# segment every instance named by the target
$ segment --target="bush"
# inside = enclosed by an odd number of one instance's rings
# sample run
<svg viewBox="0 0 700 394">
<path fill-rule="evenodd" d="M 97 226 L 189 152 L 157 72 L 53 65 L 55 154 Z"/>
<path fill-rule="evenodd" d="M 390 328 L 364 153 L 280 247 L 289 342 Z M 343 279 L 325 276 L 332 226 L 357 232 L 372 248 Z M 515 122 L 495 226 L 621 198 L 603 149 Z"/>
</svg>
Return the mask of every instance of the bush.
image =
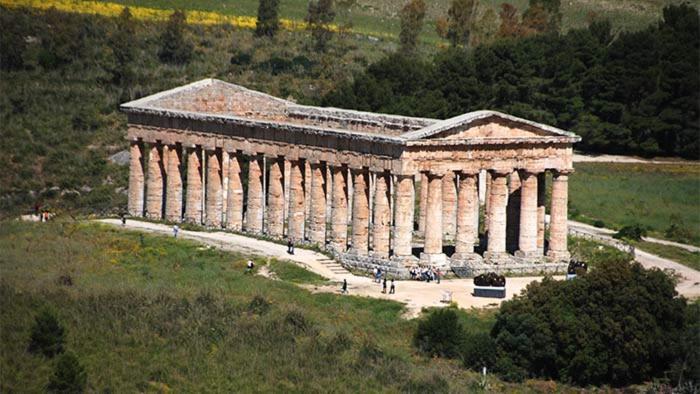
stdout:
<svg viewBox="0 0 700 394">
<path fill-rule="evenodd" d="M 47 392 L 52 393 L 83 393 L 87 379 L 87 375 L 85 370 L 75 355 L 69 352 L 61 355 L 54 369 L 54 372 L 49 381 L 47 388 Z"/>
<path fill-rule="evenodd" d="M 693 236 L 692 231 L 682 223 L 680 224 L 673 223 L 666 229 L 664 233 L 667 238 L 674 240 L 679 242 L 688 243 L 692 240 Z"/>
<path fill-rule="evenodd" d="M 256 294 L 251 301 L 248 306 L 248 312 L 259 315 L 263 315 L 269 311 L 270 307 L 270 303 L 262 296 Z"/>
<path fill-rule="evenodd" d="M 596 220 L 593 222 L 593 226 L 599 228 L 604 228 L 605 226 L 605 222 L 601 220 Z"/>
<path fill-rule="evenodd" d="M 161 47 L 158 55 L 161 61 L 165 63 L 178 64 L 184 64 L 189 62 L 192 56 L 193 50 L 193 44 L 185 38 L 186 18 L 185 13 L 178 10 L 171 15 L 160 38 L 161 43 Z"/>
<path fill-rule="evenodd" d="M 34 325 L 32 328 L 28 350 L 33 353 L 38 354 L 42 354 L 48 357 L 52 357 L 64 351 L 64 345 L 65 337 L 64 330 L 53 313 L 49 309 L 44 309 L 36 316 Z"/>
<path fill-rule="evenodd" d="M 619 239 L 624 239 L 634 241 L 639 241 L 647 235 L 647 229 L 639 224 L 633 224 L 635 225 L 630 225 L 622 227 L 618 232 L 613 235 L 614 238 Z"/>
<path fill-rule="evenodd" d="M 470 333 L 465 336 L 461 349 L 461 355 L 463 363 L 465 367 L 476 371 L 480 371 L 482 367 L 492 368 L 496 360 L 497 352 L 496 344 L 488 332 L 477 332 L 475 333 Z"/>
<path fill-rule="evenodd" d="M 459 355 L 464 335 L 464 331 L 456 311 L 454 308 L 443 308 L 434 310 L 425 318 L 419 322 L 414 338 L 414 345 L 422 352 L 432 356 L 439 356 L 453 358 Z"/>
</svg>

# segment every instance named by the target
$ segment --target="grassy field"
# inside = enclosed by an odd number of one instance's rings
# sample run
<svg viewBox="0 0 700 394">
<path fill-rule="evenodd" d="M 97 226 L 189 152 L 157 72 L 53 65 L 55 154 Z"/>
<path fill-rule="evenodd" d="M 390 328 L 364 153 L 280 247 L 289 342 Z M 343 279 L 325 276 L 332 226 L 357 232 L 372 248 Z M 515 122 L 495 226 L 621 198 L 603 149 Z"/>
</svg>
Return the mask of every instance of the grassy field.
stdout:
<svg viewBox="0 0 700 394">
<path fill-rule="evenodd" d="M 655 254 L 662 257 L 670 259 L 694 269 L 700 271 L 700 252 L 692 252 L 678 247 L 650 242 L 641 241 L 643 242 L 635 242 L 634 245 L 645 251 Z"/>
<path fill-rule="evenodd" d="M 640 224 L 649 228 L 649 235 L 700 245 L 700 166 L 694 165 L 668 164 L 579 163 L 575 165 L 576 171 L 570 178 L 570 218 L 593 224 L 597 223 L 616 230 L 625 225 Z M 673 223 L 678 230 L 666 233 Z"/>
</svg>

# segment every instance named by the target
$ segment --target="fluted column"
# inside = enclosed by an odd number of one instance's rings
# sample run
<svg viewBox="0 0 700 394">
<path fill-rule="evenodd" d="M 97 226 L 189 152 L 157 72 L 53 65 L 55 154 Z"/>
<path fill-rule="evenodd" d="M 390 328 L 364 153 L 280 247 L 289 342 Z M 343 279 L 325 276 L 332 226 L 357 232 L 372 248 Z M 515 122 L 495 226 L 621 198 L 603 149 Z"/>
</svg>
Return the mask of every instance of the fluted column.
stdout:
<svg viewBox="0 0 700 394">
<path fill-rule="evenodd" d="M 166 220 L 176 222 L 182 221 L 182 197 L 183 193 L 182 189 L 183 183 L 181 169 L 181 147 L 176 144 L 169 146 L 168 153 L 166 177 L 166 207 L 165 212 Z"/>
<path fill-rule="evenodd" d="M 365 169 L 352 169 L 353 179 L 353 191 L 352 224 L 352 250 L 356 253 L 366 255 L 368 251 L 369 215 L 369 192 L 368 187 L 369 183 L 368 174 Z"/>
<path fill-rule="evenodd" d="M 228 182 L 227 201 L 226 224 L 226 228 L 236 231 L 242 231 L 244 193 L 242 179 L 240 157 L 235 151 L 231 153 L 224 153 L 229 155 L 228 168 Z"/>
<path fill-rule="evenodd" d="M 185 220 L 191 223 L 200 224 L 202 220 L 202 183 L 201 150 L 199 147 L 187 148 L 187 176 L 186 193 L 185 216 Z"/>
<path fill-rule="evenodd" d="M 506 222 L 506 251 L 513 252 L 518 249 L 518 245 L 520 225 L 521 183 L 518 171 L 516 170 L 510 174 L 508 185 L 508 192 Z"/>
<path fill-rule="evenodd" d="M 288 238 L 296 242 L 303 241 L 304 237 L 305 203 L 305 197 L 303 180 L 304 172 L 304 160 L 292 160 L 290 168 L 290 197 L 288 223 Z"/>
<path fill-rule="evenodd" d="M 213 227 L 221 227 L 222 219 L 223 196 L 222 191 L 223 186 L 222 181 L 221 162 L 219 152 L 215 149 L 206 151 L 207 157 L 206 199 L 205 204 L 205 225 Z"/>
<path fill-rule="evenodd" d="M 149 150 L 148 173 L 147 181 L 146 208 L 146 216 L 151 219 L 162 219 L 164 182 L 164 171 L 161 152 L 162 148 L 160 144 L 153 143 Z"/>
<path fill-rule="evenodd" d="M 429 183 L 427 174 L 421 172 L 420 179 L 421 179 L 420 184 L 419 212 L 418 231 L 423 234 L 425 232 L 425 228 L 427 211 L 427 206 Z"/>
<path fill-rule="evenodd" d="M 537 256 L 537 236 L 538 226 L 537 219 L 538 215 L 537 208 L 538 182 L 538 177 L 536 173 L 523 170 L 524 171 L 520 171 L 521 189 L 520 221 L 519 242 L 519 248 L 515 255 L 519 257 L 528 258 Z"/>
<path fill-rule="evenodd" d="M 428 189 L 424 243 L 424 252 L 420 255 L 421 263 L 431 265 L 444 265 L 446 262 L 446 257 L 442 251 L 443 243 L 443 215 L 442 211 L 443 207 L 442 188 L 443 190 L 443 174 L 428 173 Z"/>
<path fill-rule="evenodd" d="M 372 236 L 373 244 L 373 255 L 380 258 L 389 258 L 390 241 L 391 215 L 389 200 L 390 202 L 389 178 L 389 174 L 385 172 L 375 174 L 376 176 L 374 202 L 374 211 L 373 232 Z"/>
<path fill-rule="evenodd" d="M 128 214 L 135 217 L 142 217 L 144 209 L 144 195 L 145 191 L 144 172 L 144 160 L 143 143 L 140 141 L 132 141 L 130 145 L 130 157 L 129 180 L 128 203 Z"/>
<path fill-rule="evenodd" d="M 335 249 L 341 252 L 345 251 L 347 247 L 348 217 L 347 172 L 345 167 L 335 165 L 332 169 L 332 200 L 331 223 L 331 240 Z"/>
<path fill-rule="evenodd" d="M 547 255 L 554 260 L 568 260 L 570 256 L 568 251 L 567 242 L 568 225 L 567 224 L 568 216 L 567 212 L 568 196 L 568 176 L 571 170 L 562 170 L 554 172 L 552 186 L 552 193 L 550 215 L 550 236 L 549 249 Z"/>
<path fill-rule="evenodd" d="M 485 173 L 485 180 L 484 185 L 485 191 L 484 214 L 484 233 L 488 233 L 489 226 L 489 222 L 488 218 L 490 215 L 490 210 L 491 204 L 490 200 L 491 196 L 492 180 L 491 172 L 487 170 Z"/>
<path fill-rule="evenodd" d="M 268 193 L 266 210 L 267 218 L 267 231 L 270 236 L 275 237 L 282 237 L 284 233 L 284 179 L 283 172 L 284 162 L 282 158 L 269 158 L 270 163 L 269 176 L 267 192 Z"/>
<path fill-rule="evenodd" d="M 256 155 L 249 157 L 248 180 L 247 207 L 245 217 L 245 230 L 249 232 L 258 234 L 262 233 L 263 227 L 263 162 L 262 157 Z"/>
<path fill-rule="evenodd" d="M 454 239 L 456 231 L 457 209 L 457 198 L 456 177 L 454 172 L 449 171 L 443 176 L 442 192 L 443 206 L 442 204 L 443 224 L 443 236 L 447 239 Z"/>
<path fill-rule="evenodd" d="M 309 201 L 311 205 L 310 209 L 309 226 L 308 236 L 310 241 L 321 245 L 325 245 L 326 235 L 326 174 L 324 163 L 310 163 L 311 173 L 311 188 Z"/>
<path fill-rule="evenodd" d="M 540 255 L 544 255 L 545 239 L 545 222 L 546 210 L 545 206 L 546 194 L 546 173 L 543 172 L 538 174 L 537 216 L 537 248 Z"/>
<path fill-rule="evenodd" d="M 459 179 L 459 187 L 457 217 L 457 230 L 455 242 L 455 255 L 452 256 L 453 259 L 462 259 L 470 257 L 474 254 L 474 246 L 478 233 L 478 208 L 479 204 L 478 187 L 479 176 L 478 173 L 461 173 Z"/>
<path fill-rule="evenodd" d="M 414 175 L 397 175 L 396 190 L 395 217 L 394 244 L 394 255 L 398 257 L 403 257 L 412 256 L 412 241 L 413 229 L 414 207 Z"/>
<path fill-rule="evenodd" d="M 507 173 L 492 172 L 489 194 L 489 202 L 490 206 L 488 218 L 488 235 L 487 250 L 484 256 L 487 259 L 497 259 L 506 253 L 506 204 L 508 192 L 507 179 Z"/>
</svg>

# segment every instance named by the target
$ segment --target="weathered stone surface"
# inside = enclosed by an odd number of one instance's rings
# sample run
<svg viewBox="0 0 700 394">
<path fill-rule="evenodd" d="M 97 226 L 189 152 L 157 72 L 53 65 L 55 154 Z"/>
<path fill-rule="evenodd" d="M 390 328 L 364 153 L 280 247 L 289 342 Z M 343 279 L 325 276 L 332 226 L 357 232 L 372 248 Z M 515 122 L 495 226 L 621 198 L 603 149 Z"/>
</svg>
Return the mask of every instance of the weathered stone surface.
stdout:
<svg viewBox="0 0 700 394">
<path fill-rule="evenodd" d="M 347 169 L 343 167 L 332 167 L 333 178 L 332 183 L 333 192 L 332 196 L 331 229 L 331 240 L 333 245 L 336 250 L 343 252 L 347 249 L 348 220 L 348 206 L 347 173 Z"/>
<path fill-rule="evenodd" d="M 326 235 L 326 176 L 325 166 L 321 163 L 314 163 L 310 165 L 311 179 L 311 187 L 309 202 L 311 206 L 310 211 L 310 216 L 308 220 L 309 226 L 308 236 L 310 241 L 319 245 L 325 245 Z"/>
<path fill-rule="evenodd" d="M 537 220 L 538 214 L 537 210 L 538 178 L 537 174 L 526 171 L 520 171 L 521 187 L 520 225 L 519 238 L 519 248 L 516 252 L 516 256 L 524 258 L 537 256 L 537 235 L 538 227 Z"/>
<path fill-rule="evenodd" d="M 256 155 L 254 156 L 249 156 L 248 179 L 247 207 L 245 215 L 245 230 L 252 233 L 257 234 L 262 233 L 263 227 L 263 175 L 262 171 L 263 165 L 263 161 L 262 157 Z"/>
<path fill-rule="evenodd" d="M 488 231 L 487 251 L 483 257 L 487 260 L 493 260 L 497 259 L 506 252 L 506 203 L 508 191 L 507 184 L 507 173 L 494 173 L 491 174 L 491 182 L 490 187 L 489 200 Z"/>
<path fill-rule="evenodd" d="M 477 189 L 478 183 L 478 174 L 463 173 L 459 175 L 459 187 L 457 217 L 457 232 L 455 242 L 455 254 L 452 258 L 462 257 L 474 253 L 474 245 L 476 241 L 478 233 L 478 217 L 474 218 L 478 213 L 479 198 Z"/>
<path fill-rule="evenodd" d="M 567 247 L 567 240 L 568 228 L 567 221 L 568 185 L 568 176 L 569 172 L 563 171 L 553 173 L 551 205 L 550 230 L 550 235 L 549 250 L 546 254 L 553 260 L 568 260 L 570 256 Z"/>
<path fill-rule="evenodd" d="M 202 220 L 202 170 L 200 158 L 201 156 L 201 151 L 199 147 L 187 149 L 187 178 L 186 193 L 185 216 L 185 220 L 191 223 L 200 224 Z"/>
<path fill-rule="evenodd" d="M 130 165 L 129 180 L 128 203 L 128 211 L 131 216 L 138 217 L 142 217 L 144 210 L 145 176 L 144 178 L 144 165 L 143 144 L 138 141 L 132 141 L 130 145 Z"/>
<path fill-rule="evenodd" d="M 443 174 L 438 174 L 428 173 L 428 191 L 426 221 L 424 251 L 421 255 L 420 259 L 422 264 L 431 265 L 442 265 L 446 264 L 446 257 L 442 251 L 443 229 L 442 231 L 443 222 L 442 205 L 443 201 L 442 194 L 442 184 Z"/>
<path fill-rule="evenodd" d="M 161 147 L 157 144 L 152 144 L 149 150 L 148 169 L 148 174 L 146 190 L 146 217 L 153 219 L 162 219 L 164 191 L 164 168 L 162 160 Z"/>
<path fill-rule="evenodd" d="M 546 209 L 545 205 L 546 201 L 546 173 L 543 172 L 538 174 L 537 208 L 537 248 L 540 255 L 544 254 L 545 240 L 545 227 Z"/>
<path fill-rule="evenodd" d="M 205 225 L 218 228 L 222 226 L 222 205 L 223 197 L 222 190 L 223 186 L 222 177 L 220 153 L 215 150 L 207 151 L 207 170 L 206 193 L 205 216 Z"/>
<path fill-rule="evenodd" d="M 270 163 L 268 186 L 267 209 L 266 208 L 267 218 L 267 231 L 270 236 L 281 238 L 284 234 L 284 208 L 285 204 L 284 199 L 284 178 L 283 174 L 284 160 L 280 158 L 269 159 Z"/>
<path fill-rule="evenodd" d="M 443 203 L 442 207 L 443 217 L 443 235 L 444 239 L 453 240 L 456 233 L 457 209 L 457 198 L 456 177 L 454 172 L 448 171 L 443 178 L 442 193 Z"/>
<path fill-rule="evenodd" d="M 384 258 L 389 258 L 390 241 L 391 213 L 389 204 L 390 198 L 389 185 L 390 181 L 387 173 L 377 173 L 376 178 L 374 206 L 373 236 L 372 234 L 373 244 L 373 256 Z"/>
<path fill-rule="evenodd" d="M 398 257 L 412 255 L 412 238 L 414 210 L 414 198 L 415 194 L 414 187 L 414 177 L 411 175 L 398 175 L 397 179 L 395 213 L 394 252 L 394 255 Z"/>
<path fill-rule="evenodd" d="M 369 234 L 369 186 L 369 177 L 366 169 L 352 169 L 353 179 L 353 191 L 352 224 L 352 250 L 355 254 L 364 255 L 368 254 Z"/>
<path fill-rule="evenodd" d="M 508 184 L 507 216 L 506 231 L 506 251 L 513 252 L 518 249 L 519 234 L 520 228 L 521 187 L 521 181 L 517 170 L 510 174 Z"/>
<path fill-rule="evenodd" d="M 229 157 L 228 166 L 228 183 L 226 221 L 226 228 L 231 230 L 238 231 L 242 231 L 243 217 L 244 191 L 242 182 L 241 163 L 241 159 L 237 152 L 228 153 Z"/>
<path fill-rule="evenodd" d="M 425 223 L 426 223 L 428 192 L 429 184 L 427 175 L 424 173 L 420 173 L 420 191 L 419 206 L 419 210 L 418 231 L 423 235 L 425 231 Z"/>
<path fill-rule="evenodd" d="M 167 221 L 180 222 L 182 219 L 182 212 L 183 182 L 181 168 L 181 147 L 178 145 L 170 145 L 167 150 L 168 155 L 166 177 L 166 202 L 165 217 Z"/>
<path fill-rule="evenodd" d="M 289 208 L 288 231 L 288 237 L 294 242 L 300 242 L 304 240 L 305 205 L 304 181 L 303 177 L 304 167 L 304 162 L 300 160 L 295 160 L 291 162 L 290 171 L 290 199 Z"/>
</svg>

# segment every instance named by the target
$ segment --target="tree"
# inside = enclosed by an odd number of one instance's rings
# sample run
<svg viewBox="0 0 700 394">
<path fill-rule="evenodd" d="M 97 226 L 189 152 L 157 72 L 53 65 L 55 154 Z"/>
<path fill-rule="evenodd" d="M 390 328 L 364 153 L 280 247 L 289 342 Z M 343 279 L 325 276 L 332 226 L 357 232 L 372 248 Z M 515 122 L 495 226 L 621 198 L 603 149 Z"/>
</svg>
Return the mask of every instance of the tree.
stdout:
<svg viewBox="0 0 700 394">
<path fill-rule="evenodd" d="M 528 35 L 544 33 L 549 29 L 549 17 L 547 11 L 539 4 L 533 4 L 524 12 L 522 20 L 521 35 Z"/>
<path fill-rule="evenodd" d="M 185 37 L 186 21 L 186 16 L 183 11 L 177 10 L 170 17 L 160 38 L 161 46 L 159 53 L 159 57 L 162 62 L 179 65 L 188 63 L 191 59 L 193 50 L 193 44 Z"/>
<path fill-rule="evenodd" d="M 488 45 L 493 43 L 498 29 L 498 16 L 492 8 L 488 7 L 483 11 L 478 19 L 478 22 L 474 24 L 473 33 L 472 31 L 470 46 L 475 47 L 482 45 Z"/>
<path fill-rule="evenodd" d="M 21 69 L 24 65 L 24 55 L 27 45 L 25 40 L 26 30 L 26 15 L 20 14 L 13 16 L 3 10 L 0 13 L 0 25 L 3 26 L 3 31 L 0 35 L 0 65 L 0 69 L 5 70 L 14 70 Z"/>
<path fill-rule="evenodd" d="M 29 352 L 43 354 L 44 356 L 51 357 L 63 352 L 64 348 L 65 336 L 64 329 L 58 321 L 53 312 L 48 309 L 43 309 L 35 318 L 35 322 L 31 330 L 30 341 L 28 348 Z"/>
<path fill-rule="evenodd" d="M 426 5 L 424 0 L 410 0 L 402 9 L 400 13 L 401 29 L 399 38 L 400 38 L 401 47 L 404 52 L 413 52 L 417 46 L 418 38 L 423 27 L 423 24 L 426 12 Z"/>
<path fill-rule="evenodd" d="M 453 308 L 441 308 L 433 311 L 424 319 L 419 322 L 414 338 L 414 345 L 423 352 L 431 356 L 454 357 L 459 355 L 464 335 L 463 327 L 456 312 Z"/>
<path fill-rule="evenodd" d="M 116 28 L 111 35 L 108 40 L 109 45 L 115 58 L 115 65 L 111 72 L 113 76 L 113 82 L 118 85 L 128 85 L 133 78 L 133 72 L 131 69 L 131 63 L 134 58 L 134 47 L 133 42 L 135 35 L 135 29 L 133 19 L 129 8 L 125 7 L 116 20 Z"/>
<path fill-rule="evenodd" d="M 335 17 L 335 13 L 333 10 L 333 0 L 321 0 L 313 1 L 313 0 L 309 2 L 307 15 L 305 19 L 315 41 L 315 46 L 317 50 L 322 52 L 326 50 L 327 43 L 331 38 L 333 33 L 331 25 Z"/>
<path fill-rule="evenodd" d="M 279 0 L 259 0 L 257 19 L 256 24 L 255 35 L 259 37 L 265 36 L 274 37 L 279 28 L 279 19 L 278 15 L 279 5 Z"/>
<path fill-rule="evenodd" d="M 509 3 L 502 3 L 499 15 L 501 23 L 496 36 L 503 38 L 511 38 L 520 37 L 522 34 L 517 8 Z"/>
<path fill-rule="evenodd" d="M 477 0 L 453 0 L 448 11 L 448 29 L 447 36 L 453 46 L 463 45 L 465 47 L 469 45 L 470 33 L 472 27 L 473 19 L 476 13 Z"/>
<path fill-rule="evenodd" d="M 84 392 L 85 387 L 87 380 L 87 375 L 85 369 L 80 363 L 77 357 L 72 353 L 69 352 L 64 354 L 58 359 L 53 374 L 50 379 L 47 388 L 47 392 L 52 393 L 80 393 Z"/>
<path fill-rule="evenodd" d="M 530 0 L 529 4 L 530 8 L 537 7 L 541 8 L 546 16 L 546 26 L 544 31 L 554 33 L 559 32 L 560 27 L 562 18 L 562 14 L 560 10 L 561 4 L 561 0 Z"/>
</svg>

